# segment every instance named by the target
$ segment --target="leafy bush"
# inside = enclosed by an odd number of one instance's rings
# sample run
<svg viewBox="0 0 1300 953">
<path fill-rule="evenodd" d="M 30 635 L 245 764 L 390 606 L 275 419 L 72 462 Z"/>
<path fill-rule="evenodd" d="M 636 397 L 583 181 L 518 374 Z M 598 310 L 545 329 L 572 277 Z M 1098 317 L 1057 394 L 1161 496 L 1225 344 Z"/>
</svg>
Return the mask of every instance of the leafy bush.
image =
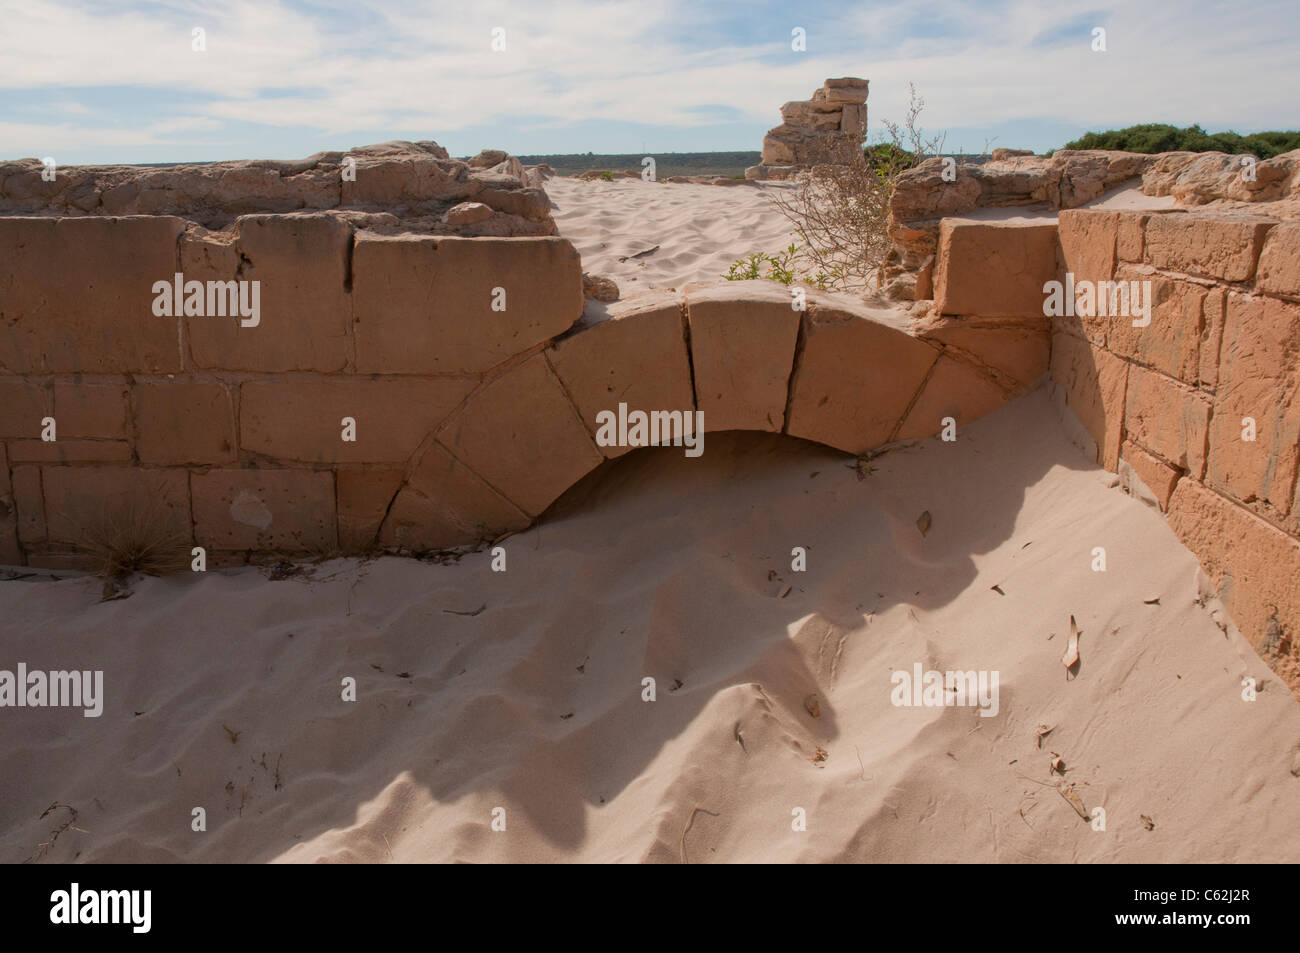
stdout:
<svg viewBox="0 0 1300 953">
<path fill-rule="evenodd" d="M 1143 124 L 1099 133 L 1091 132 L 1061 147 L 1067 149 L 1106 149 L 1148 154 L 1175 151 L 1209 152 L 1216 151 L 1232 154 L 1249 154 L 1265 159 L 1300 147 L 1300 132 L 1263 132 L 1243 136 L 1233 132 L 1207 133 L 1198 125 L 1182 128 L 1166 124 Z"/>
</svg>

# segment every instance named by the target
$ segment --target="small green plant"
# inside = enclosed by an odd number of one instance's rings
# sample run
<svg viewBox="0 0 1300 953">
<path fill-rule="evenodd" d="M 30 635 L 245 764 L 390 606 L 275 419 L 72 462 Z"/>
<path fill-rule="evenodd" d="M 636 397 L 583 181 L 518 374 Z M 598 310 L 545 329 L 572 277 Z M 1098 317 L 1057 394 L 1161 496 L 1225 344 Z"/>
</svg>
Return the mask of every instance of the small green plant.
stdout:
<svg viewBox="0 0 1300 953">
<path fill-rule="evenodd" d="M 753 253 L 733 263 L 723 277 L 729 280 L 745 280 L 768 279 L 789 286 L 798 281 L 823 290 L 834 283 L 835 276 L 820 270 L 814 274 L 800 276 L 797 264 L 807 258 L 801 246 L 792 244 L 775 254 Z"/>
<path fill-rule="evenodd" d="M 728 280 L 754 280 L 761 277 L 760 270 L 762 263 L 767 257 L 760 253 L 754 253 L 731 264 L 728 273 L 722 276 Z"/>
<path fill-rule="evenodd" d="M 600 174 L 601 181 L 614 181 L 614 176 L 612 172 L 606 171 Z"/>
<path fill-rule="evenodd" d="M 728 280 L 750 280 L 764 278 L 789 285 L 796 279 L 793 264 L 798 257 L 798 248 L 793 244 L 773 255 L 760 252 L 753 253 L 732 264 L 724 277 Z M 767 271 L 763 274 L 763 268 L 766 264 Z"/>
</svg>

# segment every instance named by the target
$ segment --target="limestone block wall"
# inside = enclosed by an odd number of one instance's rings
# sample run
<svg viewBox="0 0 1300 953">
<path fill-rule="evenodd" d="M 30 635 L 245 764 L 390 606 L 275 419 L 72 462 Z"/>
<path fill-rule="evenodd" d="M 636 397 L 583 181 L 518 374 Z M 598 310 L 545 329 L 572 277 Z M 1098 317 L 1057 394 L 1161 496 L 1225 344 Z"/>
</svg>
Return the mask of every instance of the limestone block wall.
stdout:
<svg viewBox="0 0 1300 953">
<path fill-rule="evenodd" d="M 601 462 L 630 448 L 599 441 L 599 414 L 619 409 L 703 413 L 703 430 L 756 429 L 790 434 L 859 454 L 893 440 L 936 434 L 949 416 L 958 426 L 1003 404 L 1047 372 L 1049 335 L 1042 322 L 970 321 L 906 327 L 899 314 L 812 292 L 798 311 L 788 289 L 768 282 L 724 282 L 644 295 L 584 313 L 580 261 L 569 242 L 555 237 L 478 238 L 370 231 L 337 211 L 243 215 L 226 233 L 205 233 L 172 216 L 0 217 L 0 564 L 93 569 L 95 541 L 124 526 L 143 524 L 175 545 L 204 547 L 209 567 L 297 555 L 386 549 L 416 553 L 493 539 L 531 524 L 561 493 Z M 212 310 L 211 289 L 250 292 L 257 282 L 256 309 L 236 294 L 223 314 Z"/>
<path fill-rule="evenodd" d="M 762 281 L 691 285 L 601 306 L 585 306 L 580 260 L 568 241 L 554 237 L 473 238 L 369 227 L 345 211 L 244 215 L 220 233 L 168 215 L 0 218 L 0 564 L 92 569 L 96 539 L 139 524 L 183 547 L 203 546 L 213 567 L 294 555 L 387 550 L 422 552 L 489 540 L 528 526 L 583 475 L 630 447 L 601 440 L 600 416 L 620 409 L 703 414 L 702 431 L 753 429 L 784 433 L 860 455 L 895 440 L 929 436 L 991 412 L 1050 372 L 1093 441 L 1099 464 L 1139 478 L 1212 578 L 1242 631 L 1293 687 L 1300 686 L 1300 586 L 1300 223 L 1241 212 L 1063 210 L 1058 222 L 941 220 L 936 230 L 932 310 L 921 318 L 811 291 L 799 310 L 789 288 Z M 1150 284 L 1150 323 L 1136 328 L 1131 315 L 1045 314 L 1048 282 Z"/>
<path fill-rule="evenodd" d="M 352 551 L 371 544 L 408 462 L 433 430 L 505 361 L 539 346 L 575 323 L 583 309 L 579 258 L 569 242 L 556 238 L 470 238 L 357 231 L 335 213 L 245 216 L 224 242 L 186 232 L 184 220 L 170 216 L 0 218 L 0 563 L 88 568 L 87 543 L 117 524 L 145 518 L 206 549 L 217 564 L 241 562 L 251 553 Z M 209 280 L 223 289 L 258 287 L 256 320 L 204 308 Z M 158 283 L 172 287 L 178 272 L 185 282 L 203 282 L 192 314 L 159 307 Z M 345 417 L 355 422 L 355 440 L 343 440 Z"/>
<path fill-rule="evenodd" d="M 1133 471 L 1150 490 L 1178 536 L 1199 558 L 1243 634 L 1295 691 L 1300 686 L 1300 481 L 1300 223 L 1244 213 L 1124 212 L 1077 210 L 1060 213 L 1061 272 L 1072 274 L 1076 282 L 1150 282 L 1150 324 L 1129 315 L 1073 315 L 1053 320 L 1051 372 L 1095 443 L 1098 462 L 1110 470 Z"/>
<path fill-rule="evenodd" d="M 1109 189 L 1145 173 L 1160 157 L 1107 150 L 1060 150 L 1049 158 L 997 149 L 989 161 L 979 164 L 935 156 L 900 174 L 890 198 L 888 226 L 891 245 L 880 266 L 877 277 L 879 289 L 890 298 L 905 301 L 930 299 L 941 223 L 947 218 L 989 208 L 1020 208 L 1045 212 L 1078 207 L 1103 195 Z"/>
</svg>

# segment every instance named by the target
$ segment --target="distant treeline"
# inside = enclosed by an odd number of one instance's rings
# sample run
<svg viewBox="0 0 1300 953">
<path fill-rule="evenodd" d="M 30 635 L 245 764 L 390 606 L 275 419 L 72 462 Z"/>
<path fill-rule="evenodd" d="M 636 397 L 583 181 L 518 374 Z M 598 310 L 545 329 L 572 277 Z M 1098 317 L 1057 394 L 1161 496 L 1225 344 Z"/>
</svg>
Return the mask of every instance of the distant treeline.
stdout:
<svg viewBox="0 0 1300 953">
<path fill-rule="evenodd" d="M 1233 132 L 1207 133 L 1198 124 L 1183 129 L 1167 124 L 1143 124 L 1099 133 L 1089 132 L 1061 148 L 1068 149 L 1097 149 L 1118 150 L 1139 153 L 1157 153 L 1173 151 L 1209 152 L 1216 151 L 1231 154 L 1250 154 L 1266 159 L 1300 147 L 1300 132 L 1262 132 L 1243 136 Z"/>
<path fill-rule="evenodd" d="M 650 155 L 655 161 L 655 176 L 660 179 L 675 175 L 709 175 L 729 177 L 743 175 L 745 168 L 759 164 L 762 153 L 755 151 L 728 152 L 666 153 L 651 152 L 631 154 L 522 155 L 518 157 L 525 165 L 548 164 L 560 175 L 572 175 L 594 170 L 630 170 L 641 171 L 643 158 Z"/>
</svg>

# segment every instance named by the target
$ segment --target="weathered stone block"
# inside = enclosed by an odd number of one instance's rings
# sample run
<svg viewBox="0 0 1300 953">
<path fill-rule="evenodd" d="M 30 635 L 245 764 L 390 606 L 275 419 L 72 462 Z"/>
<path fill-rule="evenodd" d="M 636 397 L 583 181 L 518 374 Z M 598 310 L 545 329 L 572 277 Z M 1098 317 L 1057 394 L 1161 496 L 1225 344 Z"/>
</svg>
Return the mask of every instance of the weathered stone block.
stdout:
<svg viewBox="0 0 1300 953">
<path fill-rule="evenodd" d="M 536 354 L 479 390 L 438 430 L 438 439 L 455 457 L 531 518 L 536 516 L 603 459 L 543 354 Z"/>
<path fill-rule="evenodd" d="M 73 380 L 56 382 L 54 386 L 54 405 L 58 436 L 123 440 L 128 438 L 127 419 L 127 383 L 124 377 L 106 381 Z"/>
<path fill-rule="evenodd" d="M 827 79 L 821 89 L 817 91 L 817 95 L 824 101 L 863 104 L 867 101 L 868 96 L 869 80 L 851 77 Z"/>
<path fill-rule="evenodd" d="M 352 233 L 347 221 L 331 213 L 292 215 L 246 215 L 239 220 L 233 258 L 205 243 L 183 242 L 182 251 L 185 280 L 260 281 L 260 312 L 256 326 L 241 326 L 241 318 L 210 315 L 185 318 L 186 335 L 195 366 L 206 369 L 262 371 L 340 371 L 347 366 L 352 305 L 347 289 Z"/>
<path fill-rule="evenodd" d="M 480 187 L 468 178 L 468 169 L 456 169 L 456 163 L 433 156 L 370 157 L 363 155 L 354 155 L 356 173 L 355 180 L 342 181 L 342 204 L 346 206 L 363 205 L 386 206 L 419 204 L 431 201 L 443 201 L 472 197 Z"/>
<path fill-rule="evenodd" d="M 803 346 L 791 386 L 787 433 L 858 455 L 889 441 L 939 353 L 937 349 L 873 318 L 869 310 L 841 301 L 809 295 L 810 306 L 805 318 Z"/>
<path fill-rule="evenodd" d="M 1128 438 L 1190 474 L 1195 479 L 1201 479 L 1204 471 L 1211 404 L 1207 398 L 1188 387 L 1161 374 L 1135 366 L 1130 366 L 1125 402 L 1124 428 Z"/>
<path fill-rule="evenodd" d="M 362 553 L 374 543 L 388 510 L 403 480 L 402 470 L 368 468 L 362 469 L 343 469 L 336 471 L 338 527 L 340 548 L 346 553 Z"/>
<path fill-rule="evenodd" d="M 27 565 L 34 568 L 58 571 L 69 570 L 85 572 L 95 572 L 103 565 L 100 557 L 75 551 L 70 544 L 36 544 L 27 553 Z"/>
<path fill-rule="evenodd" d="M 181 369 L 176 318 L 154 316 L 152 285 L 159 280 L 170 280 L 176 269 L 176 242 L 184 223 L 175 217 L 87 217 L 71 218 L 0 218 L 0 294 L 7 330 L 0 338 L 0 371 L 30 374 L 61 373 L 166 373 Z"/>
<path fill-rule="evenodd" d="M 1300 222 L 1291 221 L 1278 224 L 1269 231 L 1261 252 L 1256 280 L 1256 290 L 1266 293 L 1300 298 Z"/>
<path fill-rule="evenodd" d="M 782 432 L 789 384 L 801 313 L 793 310 L 790 292 L 767 282 L 753 281 L 723 285 L 688 285 L 684 292 L 689 321 L 697 403 L 706 430 L 750 429 Z"/>
<path fill-rule="evenodd" d="M 865 137 L 867 114 L 866 104 L 846 104 L 843 108 L 839 130 L 846 135 L 858 137 Z"/>
<path fill-rule="evenodd" d="M 1218 369 L 1223 330 L 1226 317 L 1227 289 L 1220 287 L 1209 289 L 1202 303 L 1202 320 L 1201 341 L 1199 347 L 1199 382 L 1202 387 L 1213 389 L 1217 386 L 1219 373 Z"/>
<path fill-rule="evenodd" d="M 1129 369 L 1129 364 L 1104 350 L 1092 347 L 1086 339 L 1057 329 L 1052 337 L 1051 375 L 1065 391 L 1068 405 L 1097 444 L 1099 457 L 1097 462 L 1113 473 L 1117 468 L 1124 419 L 1125 399 Z"/>
<path fill-rule="evenodd" d="M 0 442 L 0 565 L 18 565 L 22 563 L 22 551 L 19 547 L 17 533 L 17 515 L 5 445 Z"/>
<path fill-rule="evenodd" d="M 1204 286 L 1187 281 L 1167 278 L 1125 264 L 1117 270 L 1116 281 L 1132 290 L 1134 281 L 1138 283 L 1139 294 L 1146 300 L 1146 289 L 1150 290 L 1150 324 L 1134 327 L 1134 321 L 1143 319 L 1130 313 L 1135 309 L 1119 309 L 1129 312 L 1103 319 L 1106 323 L 1108 348 L 1118 355 L 1155 368 L 1163 373 L 1192 385 L 1199 384 L 1201 372 L 1200 347 L 1206 331 L 1203 306 L 1207 291 Z"/>
<path fill-rule="evenodd" d="M 380 545 L 420 551 L 439 549 L 493 539 L 505 532 L 526 528 L 531 522 L 528 516 L 498 493 L 436 443 L 424 454 L 409 484 L 399 491 L 380 532 Z"/>
<path fill-rule="evenodd" d="M 1153 494 L 1161 510 L 1167 512 L 1170 498 L 1180 475 L 1179 471 L 1132 443 L 1126 441 L 1121 448 L 1121 458 L 1131 466 L 1139 478 Z"/>
<path fill-rule="evenodd" d="M 79 467 L 46 466 L 40 469 L 49 541 L 79 548 L 111 539 L 116 541 L 170 534 L 176 538 L 178 548 L 191 539 L 187 475 L 183 470 L 137 468 L 124 466 Z"/>
<path fill-rule="evenodd" d="M 945 418 L 950 418 L 958 425 L 964 425 L 1004 405 L 1008 399 L 1006 392 L 978 369 L 944 354 L 939 359 L 913 406 L 896 435 L 896 439 L 904 440 L 933 436 L 943 430 Z"/>
<path fill-rule="evenodd" d="M 1048 370 L 1050 347 L 1049 321 L 1045 318 L 1026 320 L 1018 326 L 970 326 L 960 321 L 924 331 L 920 336 L 926 340 L 934 340 L 944 345 L 946 349 L 978 364 L 1009 393 L 1018 393 L 1039 380 Z"/>
<path fill-rule="evenodd" d="M 43 429 L 41 420 L 53 415 L 54 403 L 51 389 L 38 382 L 21 377 L 0 377 L 0 438 L 9 437 L 39 438 Z"/>
<path fill-rule="evenodd" d="M 429 434 L 458 406 L 477 382 L 477 378 L 401 379 L 373 380 L 343 377 L 312 381 L 248 381 L 240 387 L 240 448 L 280 459 L 310 462 L 383 463 L 405 463 Z M 355 441 L 343 441 L 343 418 L 355 421 Z"/>
<path fill-rule="evenodd" d="M 1291 644 L 1291 664 L 1294 669 L 1300 623 L 1300 589 L 1294 583 L 1300 576 L 1300 542 L 1198 483 L 1183 479 L 1174 490 L 1169 506 L 1168 521 L 1178 536 L 1196 555 L 1217 588 L 1235 622 L 1251 645 L 1275 667 L 1283 639 Z M 1291 684 L 1292 691 L 1300 689 L 1300 684 Z"/>
<path fill-rule="evenodd" d="M 475 201 L 498 211 L 519 216 L 530 221 L 540 222 L 549 219 L 551 214 L 551 204 L 546 192 L 540 188 L 507 189 L 485 188 L 475 196 Z"/>
<path fill-rule="evenodd" d="M 1243 503 L 1265 503 L 1282 516 L 1290 513 L 1300 454 L 1300 306 L 1272 298 L 1231 293 L 1228 299 L 1205 483 Z M 1248 417 L 1254 424 L 1255 440 L 1244 440 Z"/>
<path fill-rule="evenodd" d="M 998 224 L 945 219 L 940 225 L 939 248 L 934 280 L 935 310 L 940 314 L 993 316 L 1028 316 L 1044 314 L 1044 284 L 1057 276 L 1057 228 L 1055 224 L 1039 225 Z"/>
<path fill-rule="evenodd" d="M 16 526 L 18 538 L 23 544 L 42 542 L 46 539 L 47 531 L 40 467 L 34 466 L 13 466 L 11 472 L 11 490 L 16 512 Z"/>
<path fill-rule="evenodd" d="M 130 445 L 122 441 L 81 440 L 73 438 L 54 441 L 32 440 L 20 440 L 9 442 L 9 456 L 15 463 L 61 463 L 100 462 L 104 463 L 129 462 L 133 457 Z"/>
<path fill-rule="evenodd" d="M 577 253 L 567 240 L 558 238 L 465 239 L 407 235 L 389 236 L 359 233 L 353 257 L 357 368 L 362 373 L 480 373 L 565 331 L 581 316 L 583 308 L 581 269 Z M 504 301 L 505 310 L 493 310 L 493 303 Z"/>
<path fill-rule="evenodd" d="M 761 154 L 761 163 L 766 166 L 779 166 L 795 163 L 796 159 L 793 148 L 785 141 L 770 134 L 764 136 Z"/>
<path fill-rule="evenodd" d="M 617 414 L 619 402 L 627 403 L 629 411 L 681 411 L 687 415 L 694 410 L 690 364 L 688 359 L 680 298 L 673 292 L 657 292 L 610 304 L 608 319 L 555 342 L 545 353 L 593 438 L 599 429 L 596 420 L 602 410 Z M 608 458 L 618 457 L 632 448 L 613 446 L 598 448 Z"/>
<path fill-rule="evenodd" d="M 174 381 L 137 383 L 132 390 L 135 423 L 138 435 L 137 449 L 141 463 L 171 465 L 208 465 L 234 462 L 238 457 L 235 433 L 233 395 L 227 387 L 215 382 L 176 380 Z"/>
<path fill-rule="evenodd" d="M 191 473 L 195 538 L 200 545 L 223 550 L 250 549 L 281 551 L 333 550 L 338 544 L 333 473 L 300 469 L 271 470 L 227 469 Z"/>
<path fill-rule="evenodd" d="M 1165 213 L 1150 216 L 1145 231 L 1145 260 L 1157 268 L 1230 281 L 1247 281 L 1252 277 L 1267 233 L 1274 223 L 1260 218 L 1206 214 Z"/>
<path fill-rule="evenodd" d="M 1116 247 L 1119 219 L 1118 213 L 1095 210 L 1062 210 L 1059 214 L 1059 238 L 1066 271 L 1073 274 L 1076 281 L 1100 282 L 1110 280 L 1114 274 L 1116 262 Z"/>
<path fill-rule="evenodd" d="M 1151 213 L 1131 211 L 1120 211 L 1118 215 L 1118 222 L 1116 242 L 1116 257 L 1118 262 L 1141 263 L 1144 259 L 1144 235 L 1147 223 L 1151 217 Z"/>
</svg>

